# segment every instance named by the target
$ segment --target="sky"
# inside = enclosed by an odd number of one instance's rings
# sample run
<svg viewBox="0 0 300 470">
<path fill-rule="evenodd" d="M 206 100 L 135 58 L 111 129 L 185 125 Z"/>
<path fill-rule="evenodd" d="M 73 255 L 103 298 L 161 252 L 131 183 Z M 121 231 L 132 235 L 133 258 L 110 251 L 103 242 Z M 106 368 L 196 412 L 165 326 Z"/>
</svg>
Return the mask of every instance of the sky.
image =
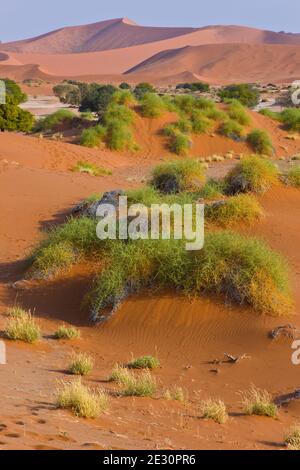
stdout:
<svg viewBox="0 0 300 470">
<path fill-rule="evenodd" d="M 0 7 L 0 41 L 4 42 L 32 37 L 66 26 L 71 26 L 91 23 L 107 19 L 127 17 L 142 25 L 157 26 L 186 26 L 197 27 L 220 24 L 236 24 L 255 27 L 277 31 L 300 32 L 300 0 L 251 0 L 247 1 L 239 0 L 111 0 L 24 0 L 2 0 Z"/>
</svg>

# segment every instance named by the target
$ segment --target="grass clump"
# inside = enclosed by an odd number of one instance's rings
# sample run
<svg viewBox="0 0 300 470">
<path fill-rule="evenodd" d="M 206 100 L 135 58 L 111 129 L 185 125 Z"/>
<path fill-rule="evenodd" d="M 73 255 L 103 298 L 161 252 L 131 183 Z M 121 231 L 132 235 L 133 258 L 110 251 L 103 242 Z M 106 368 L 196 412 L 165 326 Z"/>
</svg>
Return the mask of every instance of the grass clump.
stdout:
<svg viewBox="0 0 300 470">
<path fill-rule="evenodd" d="M 108 126 L 116 121 L 120 122 L 124 125 L 128 126 L 132 124 L 134 120 L 134 112 L 130 109 L 127 106 L 113 103 L 111 104 L 110 104 L 105 113 L 103 119 L 105 124 Z"/>
<path fill-rule="evenodd" d="M 269 189 L 270 187 L 278 182 L 279 174 L 277 167 L 272 162 L 263 159 L 258 156 L 255 156 L 246 158 L 236 165 L 226 178 L 227 192 L 231 194 L 235 194 L 241 192 L 248 192 L 263 193 Z"/>
<path fill-rule="evenodd" d="M 122 389 L 122 394 L 125 396 L 149 397 L 153 397 L 153 396 L 156 391 L 157 386 L 156 381 L 149 371 L 145 371 L 139 374 L 129 373 L 126 380 L 122 384 L 123 388 Z"/>
<path fill-rule="evenodd" d="M 69 383 L 63 383 L 60 389 L 57 391 L 56 406 L 63 409 L 70 409 L 76 416 L 85 418 L 94 419 L 98 418 L 108 407 L 108 398 L 104 391 L 100 390 L 96 391 L 90 389 L 82 384 L 80 380 Z"/>
<path fill-rule="evenodd" d="M 255 152 L 261 155 L 269 155 L 273 153 L 273 145 L 269 135 L 267 132 L 259 129 L 254 129 L 254 130 L 250 132 L 247 136 L 247 141 L 248 143 L 252 148 Z"/>
<path fill-rule="evenodd" d="M 8 339 L 16 341 L 17 340 L 32 344 L 36 342 L 40 339 L 41 335 L 40 329 L 36 323 L 30 312 L 28 312 L 18 317 L 13 317 L 8 320 L 5 330 L 5 335 Z"/>
<path fill-rule="evenodd" d="M 136 145 L 134 141 L 133 134 L 129 126 L 120 119 L 115 119 L 110 121 L 107 125 L 107 131 L 106 140 L 107 144 L 110 149 L 115 151 L 134 150 L 136 149 Z"/>
<path fill-rule="evenodd" d="M 143 356 L 136 359 L 133 359 L 128 365 L 129 368 L 136 369 L 148 369 L 152 370 L 159 367 L 160 363 L 158 359 L 152 356 Z"/>
<path fill-rule="evenodd" d="M 55 339 L 62 340 L 60 339 L 65 339 L 69 340 L 76 339 L 80 337 L 80 331 L 74 327 L 71 326 L 69 327 L 65 325 L 61 325 L 55 333 L 54 335 Z"/>
<path fill-rule="evenodd" d="M 62 270 L 65 270 L 71 266 L 75 262 L 76 258 L 76 254 L 71 244 L 66 241 L 62 241 L 52 245 L 46 246 L 39 251 L 34 258 L 34 259 L 31 271 L 32 273 L 32 277 L 37 278 L 44 279 L 49 278 L 57 274 Z"/>
<path fill-rule="evenodd" d="M 100 167 L 92 163 L 87 162 L 83 161 L 79 161 L 72 169 L 73 172 L 86 173 L 92 176 L 107 176 L 112 174 L 112 172 L 102 167 Z"/>
<path fill-rule="evenodd" d="M 213 399 L 209 399 L 207 400 L 202 402 L 200 407 L 202 416 L 205 419 L 209 419 L 219 424 L 225 424 L 228 419 L 228 415 L 227 411 L 226 406 L 222 400 L 218 399 L 214 400 Z"/>
<path fill-rule="evenodd" d="M 199 194 L 199 196 L 205 200 L 221 199 L 224 194 L 225 189 L 225 185 L 223 181 L 218 181 L 213 179 L 209 179 L 201 190 Z"/>
<path fill-rule="evenodd" d="M 10 307 L 7 313 L 9 317 L 14 318 L 21 318 L 25 316 L 25 317 L 29 315 L 30 313 L 30 312 L 26 310 L 19 306 L 15 306 L 11 308 Z"/>
<path fill-rule="evenodd" d="M 103 142 L 106 135 L 106 129 L 102 126 L 96 125 L 98 126 L 91 127 L 87 129 L 83 130 L 80 140 L 80 145 L 91 148 L 98 147 Z"/>
<path fill-rule="evenodd" d="M 228 227 L 241 223 L 251 224 L 260 219 L 263 215 L 263 211 L 259 203 L 252 195 L 244 194 L 240 194 L 218 203 L 206 206 L 205 210 L 206 220 L 221 226 Z"/>
<path fill-rule="evenodd" d="M 299 451 L 300 449 L 300 426 L 298 425 L 296 425 L 292 427 L 287 434 L 284 441 L 289 450 L 293 450 Z"/>
<path fill-rule="evenodd" d="M 195 109 L 192 113 L 191 116 L 192 132 L 195 134 L 202 134 L 206 132 L 211 126 L 211 121 L 199 110 Z"/>
<path fill-rule="evenodd" d="M 39 132 L 40 131 L 52 131 L 59 125 L 66 121 L 70 121 L 74 119 L 75 118 L 75 114 L 71 111 L 66 109 L 60 109 L 54 113 L 44 118 L 39 120 L 36 125 L 35 131 Z"/>
<path fill-rule="evenodd" d="M 174 131 L 170 137 L 170 142 L 169 147 L 171 152 L 176 154 L 177 155 L 182 156 L 186 156 L 191 148 L 192 142 L 189 136 L 179 131 Z"/>
<path fill-rule="evenodd" d="M 281 121 L 281 114 L 277 112 L 275 112 L 268 108 L 264 108 L 259 111 L 259 113 L 269 118 L 277 121 Z"/>
<path fill-rule="evenodd" d="M 119 90 L 114 93 L 112 97 L 112 103 L 114 103 L 120 105 L 128 106 L 132 106 L 136 104 L 136 100 L 134 96 L 130 90 L 124 90 Z"/>
<path fill-rule="evenodd" d="M 300 166 L 299 165 L 295 166 L 287 172 L 286 179 L 288 184 L 297 188 L 300 188 Z"/>
<path fill-rule="evenodd" d="M 240 140 L 242 136 L 243 132 L 243 127 L 237 122 L 231 119 L 227 119 L 229 120 L 226 120 L 220 125 L 219 130 L 220 134 L 234 140 Z"/>
<path fill-rule="evenodd" d="M 187 394 L 183 388 L 179 386 L 175 386 L 172 390 L 168 389 L 165 391 L 164 398 L 171 401 L 171 400 L 178 401 L 182 403 L 188 402 L 187 401 Z"/>
<path fill-rule="evenodd" d="M 72 361 L 69 367 L 69 371 L 74 375 L 78 375 L 85 376 L 90 374 L 93 368 L 94 362 L 92 358 L 86 354 L 80 353 L 72 358 Z"/>
<path fill-rule="evenodd" d="M 243 126 L 248 126 L 251 122 L 250 116 L 249 115 L 246 111 L 245 107 L 237 100 L 233 100 L 229 102 L 228 110 L 228 114 L 231 120 L 235 121 L 239 124 Z"/>
<path fill-rule="evenodd" d="M 252 386 L 248 392 L 244 393 L 243 398 L 243 402 L 244 410 L 247 415 L 254 415 L 270 417 L 275 418 L 278 412 L 277 406 L 272 402 L 272 398 L 268 391 L 259 389 L 254 386 Z"/>
<path fill-rule="evenodd" d="M 129 380 L 130 374 L 129 370 L 125 367 L 122 366 L 118 364 L 116 364 L 113 369 L 111 375 L 109 379 L 111 382 L 115 382 L 121 385 L 125 383 Z"/>
<path fill-rule="evenodd" d="M 148 118 L 157 118 L 161 116 L 166 109 L 165 106 L 164 102 L 157 94 L 151 93 L 147 93 L 145 94 L 144 94 L 140 101 L 140 108 L 142 116 Z"/>
<path fill-rule="evenodd" d="M 281 120 L 284 126 L 287 130 L 300 132 L 300 109 L 298 108 L 289 108 L 287 109 L 286 109 L 280 114 Z"/>
<path fill-rule="evenodd" d="M 185 159 L 187 160 L 175 161 L 161 164 L 154 168 L 150 183 L 156 190 L 166 194 L 177 193 L 185 191 L 196 191 L 203 187 L 205 180 L 205 171 L 201 163 L 195 160 Z"/>
</svg>

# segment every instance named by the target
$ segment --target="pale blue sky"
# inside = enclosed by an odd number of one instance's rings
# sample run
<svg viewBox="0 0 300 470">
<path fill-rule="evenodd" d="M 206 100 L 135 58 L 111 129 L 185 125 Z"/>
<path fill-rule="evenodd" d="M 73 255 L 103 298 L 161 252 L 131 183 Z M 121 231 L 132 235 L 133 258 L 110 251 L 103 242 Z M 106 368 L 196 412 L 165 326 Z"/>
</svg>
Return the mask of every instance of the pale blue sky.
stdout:
<svg viewBox="0 0 300 470">
<path fill-rule="evenodd" d="M 300 32 L 300 0 L 294 0 L 187 0 L 2 0 L 0 7 L 0 40 L 7 41 L 35 36 L 62 27 L 90 23 L 112 18 L 127 17 L 142 25 L 165 26 L 190 26 L 199 27 L 211 24 L 238 24 L 279 31 Z"/>
</svg>

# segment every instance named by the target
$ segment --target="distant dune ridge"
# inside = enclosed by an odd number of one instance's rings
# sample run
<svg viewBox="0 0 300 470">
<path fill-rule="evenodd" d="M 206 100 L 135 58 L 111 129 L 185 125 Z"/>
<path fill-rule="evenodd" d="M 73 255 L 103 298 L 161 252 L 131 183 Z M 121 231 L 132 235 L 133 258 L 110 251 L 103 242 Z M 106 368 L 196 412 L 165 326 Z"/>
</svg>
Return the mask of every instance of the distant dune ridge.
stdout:
<svg viewBox="0 0 300 470">
<path fill-rule="evenodd" d="M 54 81 L 64 78 L 80 78 L 84 80 L 115 81 L 125 80 L 135 82 L 144 78 L 156 82 L 175 83 L 178 78 L 204 79 L 213 83 L 227 83 L 231 81 L 259 81 L 286 82 L 300 78 L 300 34 L 267 31 L 241 26 L 208 26 L 200 28 L 157 27 L 141 26 L 126 18 L 121 18 L 80 26 L 62 28 L 31 39 L 0 44 L 0 74 L 21 80 L 27 78 L 42 78 Z"/>
</svg>

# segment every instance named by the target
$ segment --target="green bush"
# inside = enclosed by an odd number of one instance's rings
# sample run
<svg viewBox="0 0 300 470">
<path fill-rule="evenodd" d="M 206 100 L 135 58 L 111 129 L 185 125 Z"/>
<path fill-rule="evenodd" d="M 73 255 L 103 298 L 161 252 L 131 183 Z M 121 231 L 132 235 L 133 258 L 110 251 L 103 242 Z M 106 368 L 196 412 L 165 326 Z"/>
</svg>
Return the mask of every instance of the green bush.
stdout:
<svg viewBox="0 0 300 470">
<path fill-rule="evenodd" d="M 176 87 L 176 89 L 187 89 L 191 91 L 208 92 L 209 92 L 210 88 L 209 84 L 204 82 L 194 82 L 192 83 L 179 83 Z"/>
<path fill-rule="evenodd" d="M 235 140 L 240 140 L 242 136 L 243 132 L 243 127 L 235 121 L 231 120 L 226 120 L 220 125 L 219 130 L 220 134 Z"/>
<path fill-rule="evenodd" d="M 137 99 L 141 99 L 145 94 L 150 93 L 155 93 L 156 91 L 154 87 L 150 84 L 146 82 L 141 82 L 135 87 L 134 91 L 134 95 L 135 95 Z"/>
<path fill-rule="evenodd" d="M 39 132 L 40 131 L 51 131 L 55 130 L 55 128 L 64 122 L 73 120 L 75 118 L 75 114 L 71 111 L 66 109 L 60 109 L 54 113 L 38 121 L 35 127 L 35 131 Z"/>
<path fill-rule="evenodd" d="M 268 108 L 264 108 L 259 111 L 259 113 L 265 116 L 277 121 L 281 121 L 281 114 L 277 112 L 275 112 Z"/>
<path fill-rule="evenodd" d="M 107 126 L 108 126 L 112 123 L 118 122 L 124 126 L 129 126 L 133 123 L 134 119 L 134 112 L 126 106 L 119 104 L 113 103 L 108 106 L 108 107 L 104 115 L 104 121 Z"/>
<path fill-rule="evenodd" d="M 250 116 L 249 116 L 244 107 L 238 100 L 233 100 L 229 103 L 228 110 L 229 118 L 235 121 L 239 124 L 243 126 L 248 126 L 251 122 Z"/>
<path fill-rule="evenodd" d="M 80 161 L 72 168 L 72 172 L 86 173 L 92 176 L 105 176 L 110 175 L 113 173 L 111 171 L 104 168 L 88 162 Z"/>
<path fill-rule="evenodd" d="M 221 199 L 225 191 L 226 187 L 225 183 L 222 180 L 218 181 L 213 179 L 209 179 L 202 189 L 199 194 L 200 197 L 206 200 Z"/>
<path fill-rule="evenodd" d="M 8 321 L 4 332 L 6 337 L 11 340 L 15 341 L 19 340 L 31 344 L 36 342 L 40 339 L 41 335 L 40 329 L 35 320 L 32 316 L 30 312 L 29 312 L 18 317 L 11 317 Z"/>
<path fill-rule="evenodd" d="M 110 149 L 115 151 L 134 150 L 135 148 L 135 144 L 132 132 L 126 123 L 118 119 L 110 121 L 107 126 L 107 131 L 106 140 L 107 144 Z"/>
<path fill-rule="evenodd" d="M 247 141 L 254 151 L 259 154 L 264 155 L 269 155 L 273 153 L 273 145 L 269 135 L 266 131 L 256 129 L 252 131 L 247 135 Z"/>
<path fill-rule="evenodd" d="M 230 227 L 240 223 L 251 224 L 260 219 L 263 215 L 263 211 L 259 203 L 252 195 L 245 194 L 241 194 L 228 199 L 209 206 L 206 206 L 205 211 L 206 220 L 215 224 L 225 227 Z"/>
<path fill-rule="evenodd" d="M 188 153 L 191 147 L 192 143 L 190 138 L 186 135 L 181 132 L 177 131 L 179 132 L 175 132 L 171 138 L 170 145 L 170 151 L 178 155 L 182 156 L 186 156 Z"/>
<path fill-rule="evenodd" d="M 211 123 L 209 119 L 200 111 L 196 109 L 196 110 L 193 111 L 191 115 L 192 131 L 195 134 L 200 134 L 204 133 L 211 127 Z"/>
<path fill-rule="evenodd" d="M 57 274 L 60 270 L 65 270 L 69 267 L 75 262 L 76 258 L 76 254 L 72 246 L 66 241 L 63 241 L 54 245 L 50 245 L 43 248 L 36 257 L 32 266 L 31 274 L 34 278 L 43 279 L 49 278 Z"/>
<path fill-rule="evenodd" d="M 90 374 L 93 368 L 94 362 L 92 358 L 86 354 L 80 353 L 81 354 L 74 355 L 72 359 L 71 363 L 69 367 L 69 370 L 71 374 L 76 375 L 86 376 Z"/>
<path fill-rule="evenodd" d="M 117 90 L 115 86 L 109 85 L 101 85 L 94 83 L 90 84 L 81 84 L 81 92 L 82 96 L 81 103 L 79 108 L 81 112 L 88 111 L 94 112 L 98 114 L 99 118 L 102 119 L 108 107 L 111 103 L 112 97 Z"/>
<path fill-rule="evenodd" d="M 22 92 L 20 87 L 13 81 L 5 78 L 6 94 L 6 104 L 0 104 L 0 131 L 15 131 L 28 132 L 32 129 L 34 122 L 34 118 L 31 113 L 20 108 L 19 105 L 27 100 L 27 96 Z"/>
<path fill-rule="evenodd" d="M 281 120 L 287 130 L 298 131 L 299 133 L 300 129 L 300 109 L 296 108 L 288 108 L 283 111 L 280 116 L 281 116 Z"/>
<path fill-rule="evenodd" d="M 61 325 L 55 333 L 54 336 L 54 338 L 59 340 L 64 339 L 69 339 L 67 340 L 76 339 L 80 337 L 80 331 L 74 327 L 70 326 L 69 327 L 65 325 Z"/>
<path fill-rule="evenodd" d="M 299 188 L 300 188 L 300 166 L 298 165 L 296 166 L 295 166 L 291 169 L 288 172 L 286 177 L 287 179 L 287 183 L 292 186 Z"/>
<path fill-rule="evenodd" d="M 192 132 L 193 131 L 193 127 L 191 121 L 183 117 L 184 118 L 182 118 L 172 126 L 172 125 L 165 128 L 165 135 L 169 135 L 170 136 L 174 135 L 174 132 L 175 128 L 179 130 L 181 132 L 185 134 L 188 134 Z"/>
<path fill-rule="evenodd" d="M 241 192 L 248 192 L 263 193 L 269 189 L 270 187 L 278 182 L 279 174 L 278 169 L 271 161 L 265 160 L 257 156 L 255 156 L 246 158 L 237 164 L 227 176 L 226 178 L 227 192 L 231 194 L 235 194 Z"/>
<path fill-rule="evenodd" d="M 195 101 L 196 101 L 194 97 L 190 95 L 176 95 L 174 99 L 174 105 L 176 110 L 180 113 L 186 114 L 187 115 L 191 115 L 192 112 L 195 106 Z"/>
<path fill-rule="evenodd" d="M 152 356 L 143 356 L 136 359 L 133 359 L 128 365 L 129 368 L 136 369 L 148 369 L 152 370 L 159 367 L 160 363 L 158 359 Z"/>
<path fill-rule="evenodd" d="M 150 118 L 157 118 L 161 116 L 165 110 L 165 108 L 164 101 L 157 95 L 153 93 L 145 93 L 141 99 L 139 103 L 140 103 L 141 114 L 145 117 Z"/>
<path fill-rule="evenodd" d="M 224 87 L 219 93 L 219 95 L 223 101 L 235 99 L 241 102 L 245 106 L 251 108 L 256 106 L 259 102 L 260 97 L 260 93 L 254 85 L 248 84 L 235 84 Z"/>
<path fill-rule="evenodd" d="M 125 90 L 131 90 L 131 86 L 127 83 L 126 82 L 122 82 L 119 86 L 120 89 Z"/>
<path fill-rule="evenodd" d="M 128 90 L 124 90 L 120 91 L 117 91 L 113 94 L 112 99 L 112 103 L 115 103 L 119 105 L 130 106 L 136 104 L 136 101 L 134 95 Z"/>
<path fill-rule="evenodd" d="M 106 130 L 104 127 L 97 125 L 98 126 L 88 128 L 88 129 L 83 130 L 80 140 L 80 145 L 91 148 L 98 147 L 103 141 L 106 135 Z"/>
<path fill-rule="evenodd" d="M 197 191 L 205 184 L 205 172 L 203 166 L 195 160 L 186 159 L 185 160 L 163 163 L 154 168 L 153 170 L 150 184 L 157 190 L 167 194 L 170 193 L 177 193 L 185 191 Z"/>
</svg>

